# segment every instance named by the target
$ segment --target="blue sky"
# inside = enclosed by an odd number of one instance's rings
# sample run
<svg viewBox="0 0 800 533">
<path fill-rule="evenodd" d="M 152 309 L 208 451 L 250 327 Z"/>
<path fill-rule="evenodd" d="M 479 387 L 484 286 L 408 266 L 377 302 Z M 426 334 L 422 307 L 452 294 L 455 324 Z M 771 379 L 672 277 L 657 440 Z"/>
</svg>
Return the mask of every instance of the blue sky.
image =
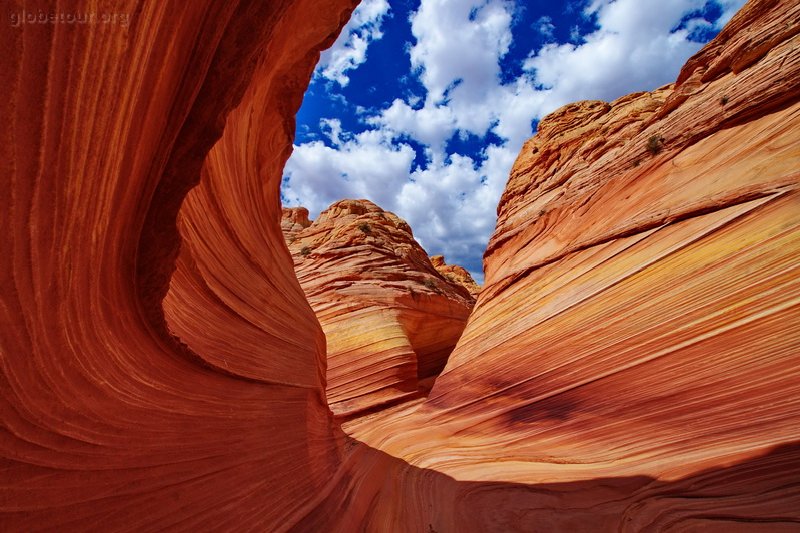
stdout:
<svg viewBox="0 0 800 533">
<path fill-rule="evenodd" d="M 366 198 L 406 219 L 429 254 L 444 254 L 448 262 L 462 264 L 482 281 L 482 255 L 495 224 L 497 203 L 521 144 L 534 133 L 538 120 L 566 103 L 587 99 L 612 100 L 630 92 L 653 89 L 674 80 L 683 63 L 718 32 L 745 0 L 575 0 L 566 2 L 495 0 L 363 0 L 333 46 L 323 54 L 298 114 L 294 151 L 283 173 L 282 196 L 285 205 L 304 205 L 313 217 L 333 202 L 343 198 Z"/>
</svg>

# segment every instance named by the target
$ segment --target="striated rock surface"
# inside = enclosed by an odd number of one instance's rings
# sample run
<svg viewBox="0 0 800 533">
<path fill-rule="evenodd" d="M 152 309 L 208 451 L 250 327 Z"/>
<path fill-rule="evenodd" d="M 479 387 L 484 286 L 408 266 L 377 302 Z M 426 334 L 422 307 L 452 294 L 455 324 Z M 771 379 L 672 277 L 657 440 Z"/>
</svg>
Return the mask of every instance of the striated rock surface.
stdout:
<svg viewBox="0 0 800 533">
<path fill-rule="evenodd" d="M 787 1 L 750 1 L 717 38 L 686 63 L 676 83 L 650 93 L 633 94 L 612 102 L 582 102 L 565 106 L 540 122 L 538 134 L 525 144 L 515 164 L 498 210 L 498 224 L 485 255 L 486 283 L 462 337 L 425 404 L 348 425 L 351 434 L 413 464 L 465 482 L 516 482 L 550 494 L 529 507 L 523 497 L 508 529 L 649 531 L 654 530 L 792 530 L 798 528 L 800 452 L 800 246 L 800 4 Z M 570 508 L 558 517 L 551 511 Z"/>
<path fill-rule="evenodd" d="M 249 530 L 264 531 L 796 531 L 800 522 L 800 274 L 800 6 L 789 0 L 752 0 L 682 71 L 675 85 L 617 100 L 569 105 L 547 118 L 519 156 L 500 206 L 498 226 L 485 257 L 487 281 L 463 334 L 429 397 L 347 421 L 344 436 L 325 402 L 325 337 L 295 275 L 281 230 L 280 175 L 292 143 L 292 121 L 320 49 L 331 42 L 353 8 L 350 2 L 116 2 L 114 10 L 131 15 L 127 25 L 20 24 L 1 31 L 0 168 L 0 418 L 0 531 L 71 531 Z M 376 251 L 371 240 L 394 231 L 369 206 L 344 205 L 326 223 L 334 230 L 303 258 L 311 265 L 317 253 L 352 270 L 350 281 L 332 269 L 315 274 L 343 294 L 366 274 L 377 303 L 391 285 L 399 302 L 441 298 L 420 273 L 390 278 L 398 255 L 385 249 L 382 262 L 357 263 Z M 331 220 L 365 217 L 376 237 Z M 94 11 L 97 3 L 73 2 L 75 11 Z M 337 257 L 336 241 L 350 252 Z M 420 346 L 436 346 L 431 334 Z"/>
<path fill-rule="evenodd" d="M 293 257 L 298 279 L 325 333 L 327 342 L 327 396 L 329 405 L 336 415 L 349 415 L 390 402 L 409 398 L 429 389 L 431 380 L 440 372 L 463 330 L 475 300 L 465 287 L 440 275 L 404 220 L 366 200 L 341 200 L 325 210 L 309 225 L 305 208 L 283 208 L 282 228 Z"/>
<path fill-rule="evenodd" d="M 0 428 L 0 531 L 45 531 L 278 530 L 297 521 L 340 465 L 341 441 L 324 401 L 324 338 L 296 280 L 280 231 L 279 176 L 291 148 L 295 114 L 321 49 L 331 44 L 354 6 L 354 1 L 196 1 L 188 2 L 68 2 L 56 12 L 125 15 L 125 24 L 8 23 L 9 13 L 50 13 L 55 7 L 45 2 L 3 2 L 0 38 L 0 117 L 0 199 Z"/>
<path fill-rule="evenodd" d="M 467 270 L 459 265 L 450 264 L 446 264 L 445 259 L 443 255 L 430 256 L 431 262 L 436 270 L 449 281 L 457 283 L 467 289 L 474 298 L 480 293 L 481 288 L 475 281 Z"/>
<path fill-rule="evenodd" d="M 287 208 L 282 208 L 281 229 L 286 242 L 290 244 L 295 240 L 296 235 L 312 224 L 309 218 L 309 213 L 307 209 L 303 207 L 299 207 Z"/>
</svg>

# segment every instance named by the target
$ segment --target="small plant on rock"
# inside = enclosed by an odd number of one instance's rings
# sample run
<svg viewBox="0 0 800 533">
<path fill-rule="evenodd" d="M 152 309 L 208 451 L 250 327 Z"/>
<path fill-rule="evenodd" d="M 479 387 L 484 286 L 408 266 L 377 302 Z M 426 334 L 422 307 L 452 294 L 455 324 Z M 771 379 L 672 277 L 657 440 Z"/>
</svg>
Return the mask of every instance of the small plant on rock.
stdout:
<svg viewBox="0 0 800 533">
<path fill-rule="evenodd" d="M 310 247 L 308 246 L 303 246 L 300 251 L 300 254 L 304 256 L 308 256 L 311 252 L 312 251 Z"/>
<path fill-rule="evenodd" d="M 368 223 L 364 222 L 363 222 L 358 225 L 358 229 L 362 231 L 363 233 L 368 235 L 371 234 L 371 227 Z"/>
<path fill-rule="evenodd" d="M 662 151 L 664 138 L 656 134 L 649 137 L 647 144 L 647 149 L 652 155 L 656 155 Z"/>
</svg>

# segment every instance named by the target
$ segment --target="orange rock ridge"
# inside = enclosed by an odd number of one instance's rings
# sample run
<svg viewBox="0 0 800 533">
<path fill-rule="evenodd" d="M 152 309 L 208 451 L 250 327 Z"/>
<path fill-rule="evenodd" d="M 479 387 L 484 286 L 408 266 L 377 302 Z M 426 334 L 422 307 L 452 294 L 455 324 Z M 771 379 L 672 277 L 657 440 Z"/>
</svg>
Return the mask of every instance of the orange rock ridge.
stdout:
<svg viewBox="0 0 800 533">
<path fill-rule="evenodd" d="M 476 298 L 480 292 L 481 288 L 475 281 L 467 270 L 459 265 L 451 264 L 446 264 L 445 259 L 443 255 L 430 256 L 432 264 L 440 274 L 450 281 L 457 283 L 467 289 L 472 296 Z"/>
<path fill-rule="evenodd" d="M 794 484 L 800 477 L 800 271 L 800 4 L 786 1 L 750 1 L 709 45 L 688 61 L 675 84 L 611 102 L 581 102 L 565 106 L 541 121 L 537 134 L 523 146 L 498 209 L 498 224 L 484 257 L 486 282 L 464 333 L 426 402 L 422 406 L 348 424 L 350 434 L 410 463 L 467 483 L 523 483 L 535 490 L 553 482 L 573 484 L 570 496 L 521 499 L 514 529 L 565 528 L 612 530 L 694 530 L 769 523 L 776 530 L 796 528 L 800 518 L 800 492 Z M 572 509 L 559 518 L 553 511 L 563 506 Z"/>
<path fill-rule="evenodd" d="M 127 2 L 114 7 L 131 15 L 129 26 L 24 24 L 0 33 L 2 152 L 0 291 L 0 531 L 72 530 L 447 531 L 793 531 L 800 522 L 800 379 L 800 45 L 800 6 L 790 0 L 751 0 L 713 41 L 686 63 L 675 85 L 615 101 L 572 104 L 541 121 L 538 134 L 523 147 L 498 210 L 498 225 L 485 256 L 486 282 L 464 332 L 428 398 L 350 420 L 342 431 L 325 402 L 325 337 L 295 275 L 281 230 L 280 177 L 292 143 L 293 120 L 320 49 L 331 43 L 354 7 L 350 1 Z M 321 238 L 309 253 L 336 255 L 336 238 L 352 250 L 368 242 L 350 230 Z M 386 284 L 406 290 L 411 282 L 390 278 L 387 269 L 364 265 L 377 300 Z M 317 275 L 347 292 L 346 281 L 327 269 Z M 74 10 L 92 11 L 93 2 L 75 2 Z M 351 253 L 337 259 L 352 268 Z"/>
<path fill-rule="evenodd" d="M 413 237 L 412 230 L 404 220 L 366 200 L 342 200 L 331 205 L 312 223 L 308 223 L 308 211 L 303 208 L 284 208 L 282 223 L 299 281 L 327 337 L 327 396 L 329 405 L 336 415 L 351 415 L 387 403 L 418 396 L 430 388 L 430 380 L 440 372 L 463 330 L 474 300 L 464 287 L 439 275 L 425 252 Z"/>
</svg>

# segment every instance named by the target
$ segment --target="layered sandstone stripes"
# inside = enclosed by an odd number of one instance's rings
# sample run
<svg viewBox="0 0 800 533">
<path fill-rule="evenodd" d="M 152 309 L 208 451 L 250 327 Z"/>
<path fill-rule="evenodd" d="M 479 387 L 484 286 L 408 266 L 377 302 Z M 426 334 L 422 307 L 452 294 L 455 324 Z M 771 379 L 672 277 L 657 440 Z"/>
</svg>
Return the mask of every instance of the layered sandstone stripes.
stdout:
<svg viewBox="0 0 800 533">
<path fill-rule="evenodd" d="M 710 519 L 737 520 L 752 514 L 780 529 L 798 521 L 800 458 L 796 448 L 779 447 L 800 440 L 800 83 L 800 6 L 793 2 L 750 2 L 716 39 L 688 62 L 676 84 L 611 102 L 582 102 L 564 107 L 543 120 L 518 157 L 499 208 L 499 220 L 485 257 L 486 283 L 464 333 L 423 406 L 349 427 L 352 434 L 417 466 L 435 470 L 462 481 L 535 483 L 638 476 L 670 482 L 715 469 L 723 480 L 725 467 L 781 450 L 780 471 L 753 466 L 729 502 L 675 499 L 657 504 L 661 527 L 688 530 Z M 448 442 L 446 447 L 431 446 L 429 442 Z M 758 484 L 770 477 L 769 488 Z"/>
<path fill-rule="evenodd" d="M 325 336 L 299 285 L 280 228 L 279 177 L 292 140 L 292 121 L 320 49 L 331 42 L 353 8 L 350 2 L 198 2 L 118 2 L 113 9 L 130 14 L 128 26 L 25 24 L 0 31 L 1 102 L 0 214 L 0 529 L 6 531 L 69 530 L 454 531 L 794 531 L 800 522 L 800 379 L 800 175 L 800 6 L 790 0 L 753 0 L 682 71 L 675 85 L 605 103 L 575 103 L 548 117 L 520 154 L 499 208 L 498 226 L 485 256 L 486 282 L 464 333 L 428 397 L 347 421 L 345 438 L 325 402 Z M 40 9 L 36 3 L 5 2 L 9 10 Z M 99 10 L 98 3 L 75 2 L 75 10 Z"/>
<path fill-rule="evenodd" d="M 293 118 L 320 50 L 332 42 L 354 6 L 352 1 L 202 1 L 3 3 L 0 37 L 1 134 L 0 291 L 0 531 L 278 529 L 303 509 L 308 499 L 324 487 L 339 464 L 339 445 L 325 402 L 320 362 L 324 338 L 294 276 L 280 231 L 279 174 L 292 144 Z M 8 24 L 8 11 L 81 13 L 107 10 L 126 14 L 127 24 Z"/>
<path fill-rule="evenodd" d="M 433 378 L 440 372 L 463 330 L 474 300 L 465 287 L 444 277 L 436 269 L 404 220 L 366 200 L 341 200 L 323 211 L 313 223 L 308 223 L 308 212 L 303 208 L 284 209 L 282 225 L 299 281 L 325 333 L 327 344 L 327 397 L 334 414 L 345 416 L 426 393 Z"/>
</svg>

